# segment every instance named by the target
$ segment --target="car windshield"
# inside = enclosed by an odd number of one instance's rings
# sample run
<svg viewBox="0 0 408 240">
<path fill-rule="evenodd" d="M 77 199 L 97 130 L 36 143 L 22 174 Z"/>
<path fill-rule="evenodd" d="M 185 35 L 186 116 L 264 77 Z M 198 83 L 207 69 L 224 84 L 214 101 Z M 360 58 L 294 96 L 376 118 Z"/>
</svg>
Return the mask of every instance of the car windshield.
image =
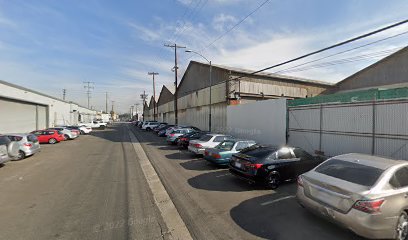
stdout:
<svg viewBox="0 0 408 240">
<path fill-rule="evenodd" d="M 233 147 L 235 143 L 236 142 L 230 141 L 226 141 L 222 142 L 214 148 L 226 151 L 230 151 Z"/>
<path fill-rule="evenodd" d="M 201 141 L 206 142 L 211 140 L 213 136 L 211 135 L 204 135 L 198 139 L 200 140 L 198 141 Z"/>
<path fill-rule="evenodd" d="M 356 184 L 370 187 L 373 186 L 383 172 L 383 170 L 378 168 L 373 167 L 352 162 L 344 161 L 336 159 L 332 159 L 325 162 L 315 169 L 316 172 L 323 174 L 346 181 L 351 182 Z"/>
</svg>

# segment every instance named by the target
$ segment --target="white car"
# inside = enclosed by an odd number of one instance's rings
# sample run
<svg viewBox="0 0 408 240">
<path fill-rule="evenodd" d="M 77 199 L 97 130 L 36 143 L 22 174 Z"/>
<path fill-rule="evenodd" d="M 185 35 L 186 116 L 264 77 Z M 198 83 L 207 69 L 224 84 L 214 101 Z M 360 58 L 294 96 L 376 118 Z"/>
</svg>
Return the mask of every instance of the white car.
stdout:
<svg viewBox="0 0 408 240">
<path fill-rule="evenodd" d="M 86 123 L 80 123 L 79 126 L 83 126 L 87 127 L 96 128 L 102 129 L 106 128 L 107 125 L 108 124 L 101 121 L 92 121 L 94 122 Z"/>
<path fill-rule="evenodd" d="M 151 130 L 155 127 L 160 125 L 160 123 L 158 122 L 152 122 L 148 121 L 148 122 L 143 123 L 142 128 L 144 130 L 150 131 Z"/>
<path fill-rule="evenodd" d="M 188 148 L 189 151 L 195 154 L 199 155 L 203 155 L 204 153 L 206 148 L 213 148 L 217 146 L 220 143 L 228 139 L 233 139 L 233 137 L 228 135 L 218 134 L 205 134 L 207 135 L 203 135 L 200 139 L 190 141 Z"/>
</svg>

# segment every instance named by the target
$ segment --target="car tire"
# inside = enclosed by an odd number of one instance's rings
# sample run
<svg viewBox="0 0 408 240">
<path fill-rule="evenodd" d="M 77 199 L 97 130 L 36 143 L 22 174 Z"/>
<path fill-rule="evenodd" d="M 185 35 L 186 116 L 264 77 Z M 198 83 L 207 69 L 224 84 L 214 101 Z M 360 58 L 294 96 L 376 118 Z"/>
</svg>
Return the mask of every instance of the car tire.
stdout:
<svg viewBox="0 0 408 240">
<path fill-rule="evenodd" d="M 85 132 L 81 130 L 80 133 L 81 135 L 85 135 Z"/>
<path fill-rule="evenodd" d="M 276 172 L 272 172 L 270 173 L 269 173 L 266 179 L 266 185 L 268 188 L 273 190 L 278 188 L 280 183 L 280 177 L 278 173 Z"/>
<path fill-rule="evenodd" d="M 152 128 L 148 127 L 147 126 L 146 131 L 150 131 L 151 129 Z"/>
<path fill-rule="evenodd" d="M 52 138 L 48 140 L 49 145 L 50 144 L 54 144 L 57 143 L 57 140 L 54 138 Z"/>
<path fill-rule="evenodd" d="M 398 219 L 398 221 L 396 231 L 396 240 L 404 240 L 408 239 L 408 216 L 407 212 L 403 211 Z"/>
<path fill-rule="evenodd" d="M 18 156 L 17 155 L 16 160 L 22 160 L 26 157 L 25 152 L 20 150 Z"/>
<path fill-rule="evenodd" d="M 69 136 L 70 135 L 64 134 L 64 139 L 66 140 L 70 139 Z"/>
</svg>

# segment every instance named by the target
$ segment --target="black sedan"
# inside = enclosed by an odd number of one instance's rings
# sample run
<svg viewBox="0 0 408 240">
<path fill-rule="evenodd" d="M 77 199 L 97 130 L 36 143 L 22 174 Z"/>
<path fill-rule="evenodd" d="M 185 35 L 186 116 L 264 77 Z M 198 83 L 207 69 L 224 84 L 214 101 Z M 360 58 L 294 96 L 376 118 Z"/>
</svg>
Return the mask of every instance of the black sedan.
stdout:
<svg viewBox="0 0 408 240">
<path fill-rule="evenodd" d="M 295 180 L 297 176 L 312 169 L 323 161 L 323 159 L 312 156 L 301 148 L 265 146 L 259 145 L 254 145 L 232 156 L 229 166 L 229 171 L 234 175 L 242 179 L 252 182 L 264 183 L 268 187 L 275 190 L 283 181 L 290 180 Z"/>
<path fill-rule="evenodd" d="M 190 140 L 195 140 L 200 138 L 204 135 L 209 133 L 207 132 L 199 131 L 195 132 L 197 131 L 193 132 L 192 132 L 182 135 L 178 138 L 177 145 L 182 149 L 187 149 L 187 148 L 189 144 Z"/>
</svg>

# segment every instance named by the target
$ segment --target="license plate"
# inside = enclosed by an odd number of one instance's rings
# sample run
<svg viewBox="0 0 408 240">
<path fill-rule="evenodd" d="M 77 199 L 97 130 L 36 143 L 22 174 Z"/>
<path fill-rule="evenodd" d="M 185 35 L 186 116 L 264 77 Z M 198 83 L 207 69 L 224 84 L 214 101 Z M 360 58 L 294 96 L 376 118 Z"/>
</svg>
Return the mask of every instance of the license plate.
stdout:
<svg viewBox="0 0 408 240">
<path fill-rule="evenodd" d="M 242 164 L 238 162 L 234 162 L 236 163 L 234 164 L 237 168 L 241 168 Z"/>
</svg>

